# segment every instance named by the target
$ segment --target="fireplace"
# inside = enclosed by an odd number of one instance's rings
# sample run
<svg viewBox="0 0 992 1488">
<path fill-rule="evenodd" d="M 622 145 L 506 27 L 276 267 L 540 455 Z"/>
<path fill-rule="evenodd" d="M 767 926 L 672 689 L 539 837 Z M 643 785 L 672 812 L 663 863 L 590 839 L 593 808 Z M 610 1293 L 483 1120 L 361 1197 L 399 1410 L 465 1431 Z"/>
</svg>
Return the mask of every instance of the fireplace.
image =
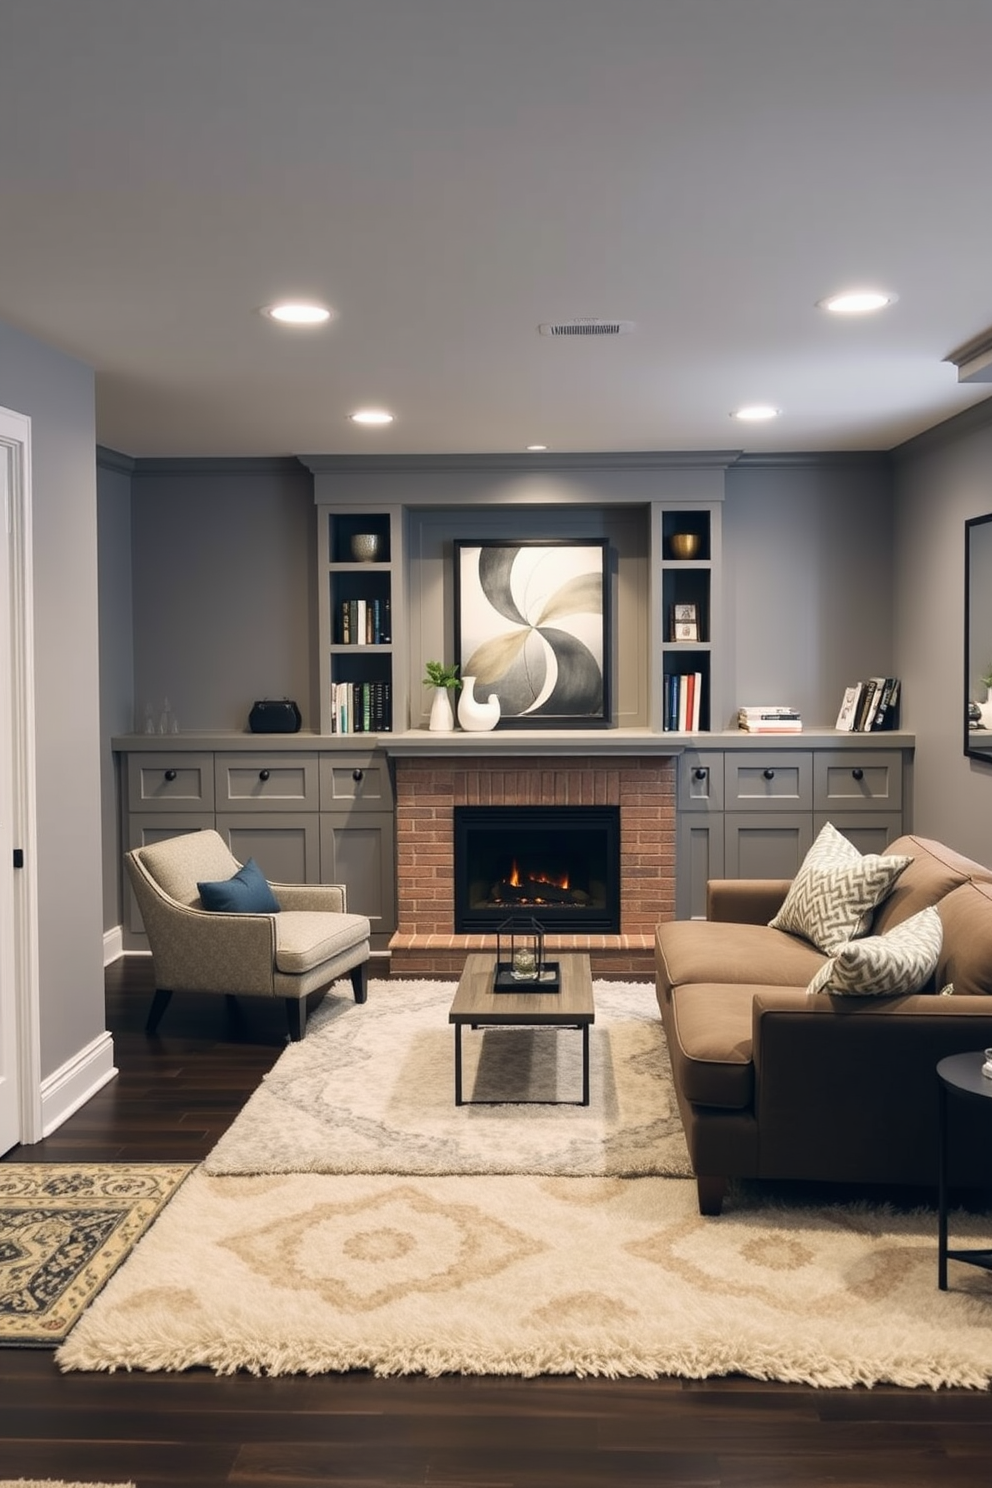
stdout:
<svg viewBox="0 0 992 1488">
<path fill-rule="evenodd" d="M 618 806 L 586 807 L 500 806 L 482 807 L 454 807 L 454 933 L 493 932 L 510 917 L 536 918 L 547 931 L 617 934 L 620 928 L 620 812 Z"/>
</svg>

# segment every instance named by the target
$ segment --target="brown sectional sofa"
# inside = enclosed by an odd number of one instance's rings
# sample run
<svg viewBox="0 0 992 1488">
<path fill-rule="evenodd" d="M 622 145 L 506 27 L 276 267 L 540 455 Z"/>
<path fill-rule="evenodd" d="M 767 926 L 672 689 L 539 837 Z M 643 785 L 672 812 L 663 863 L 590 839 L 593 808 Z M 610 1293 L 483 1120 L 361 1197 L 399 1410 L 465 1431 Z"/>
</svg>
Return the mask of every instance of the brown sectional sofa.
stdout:
<svg viewBox="0 0 992 1488">
<path fill-rule="evenodd" d="M 701 1214 L 719 1214 L 730 1177 L 934 1186 L 937 1178 L 937 1061 L 949 1054 L 992 1045 L 992 871 L 933 840 L 904 835 L 886 850 L 914 858 L 874 913 L 869 935 L 883 934 L 930 904 L 937 906 L 944 940 L 935 976 L 922 992 L 886 997 L 806 995 L 806 986 L 827 958 L 807 941 L 768 926 L 787 895 L 788 880 L 717 880 L 708 885 L 708 919 L 661 923 L 656 934 L 656 985 L 680 1108 L 697 1183 Z M 992 1143 L 983 1122 L 965 1119 L 953 1127 L 949 1180 L 957 1185 L 992 1188 Z M 950 983 L 954 995 L 938 995 Z"/>
</svg>

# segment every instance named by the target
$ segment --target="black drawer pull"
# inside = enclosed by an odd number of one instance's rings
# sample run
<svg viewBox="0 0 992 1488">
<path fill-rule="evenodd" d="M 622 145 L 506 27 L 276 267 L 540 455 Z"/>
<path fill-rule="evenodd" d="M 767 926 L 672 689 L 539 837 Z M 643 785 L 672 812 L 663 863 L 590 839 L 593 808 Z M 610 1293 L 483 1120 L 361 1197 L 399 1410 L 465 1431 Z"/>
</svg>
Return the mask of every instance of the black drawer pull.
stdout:
<svg viewBox="0 0 992 1488">
<path fill-rule="evenodd" d="M 352 773 L 353 780 L 357 783 L 363 779 L 363 771 L 359 768 L 355 768 Z"/>
<path fill-rule="evenodd" d="M 852 769 L 852 775 L 855 781 L 860 781 L 863 779 L 863 770 L 860 767 Z"/>
<path fill-rule="evenodd" d="M 709 772 L 707 768 L 701 767 L 697 767 L 694 772 L 694 778 L 698 780 L 703 780 L 707 778 Z"/>
<path fill-rule="evenodd" d="M 770 782 L 775 777 L 775 771 L 770 768 L 766 768 L 763 772 L 763 777 Z"/>
<path fill-rule="evenodd" d="M 270 777 L 270 771 L 267 769 L 263 769 L 259 771 L 259 780 L 263 782 L 268 781 Z"/>
<path fill-rule="evenodd" d="M 164 777 L 167 782 L 173 782 L 177 777 L 177 771 L 174 769 L 169 769 L 164 772 Z"/>
</svg>

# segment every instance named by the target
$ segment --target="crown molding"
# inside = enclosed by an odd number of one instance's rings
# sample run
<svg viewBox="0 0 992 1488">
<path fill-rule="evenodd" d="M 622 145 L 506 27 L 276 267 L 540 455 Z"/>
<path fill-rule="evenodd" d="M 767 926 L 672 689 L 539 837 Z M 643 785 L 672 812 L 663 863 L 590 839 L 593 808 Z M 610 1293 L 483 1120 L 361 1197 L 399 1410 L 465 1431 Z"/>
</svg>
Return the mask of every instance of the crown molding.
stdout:
<svg viewBox="0 0 992 1488">
<path fill-rule="evenodd" d="M 96 464 L 98 468 L 126 474 L 134 473 L 136 462 L 133 457 L 98 444 L 96 448 Z"/>
<path fill-rule="evenodd" d="M 235 475 L 239 476 L 285 474 L 300 474 L 304 467 L 295 455 L 286 456 L 202 457 L 137 457 L 134 462 L 134 472 L 138 475 L 168 474 L 173 475 Z"/>
<path fill-rule="evenodd" d="M 359 455 L 299 454 L 298 459 L 315 475 L 349 473 L 442 473 L 490 471 L 539 473 L 580 471 L 724 469 L 738 461 L 740 450 L 717 450 L 715 451 L 580 453 L 558 454 L 553 453 L 396 455 Z"/>
<path fill-rule="evenodd" d="M 992 425 L 992 395 L 904 442 L 892 451 L 893 458 L 899 463 L 930 453 L 968 436 L 983 431 Z"/>
</svg>

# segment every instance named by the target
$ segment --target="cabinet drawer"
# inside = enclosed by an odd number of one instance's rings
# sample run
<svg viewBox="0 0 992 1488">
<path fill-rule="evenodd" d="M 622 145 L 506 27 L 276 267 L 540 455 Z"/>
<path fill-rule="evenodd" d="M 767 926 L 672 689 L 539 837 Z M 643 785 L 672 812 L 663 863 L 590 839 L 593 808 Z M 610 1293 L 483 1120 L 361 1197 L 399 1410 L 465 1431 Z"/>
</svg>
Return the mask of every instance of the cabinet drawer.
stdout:
<svg viewBox="0 0 992 1488">
<path fill-rule="evenodd" d="M 810 752 L 790 751 L 728 751 L 726 755 L 725 802 L 727 810 L 795 811 L 812 809 L 812 758 Z"/>
<path fill-rule="evenodd" d="M 897 751 L 849 751 L 818 751 L 814 756 L 814 810 L 829 811 L 836 808 L 846 812 L 857 811 L 902 810 L 902 755 Z"/>
<path fill-rule="evenodd" d="M 717 752 L 688 749 L 678 759 L 678 807 L 680 811 L 722 811 L 724 802 L 724 756 Z"/>
<path fill-rule="evenodd" d="M 323 811 L 345 808 L 380 811 L 393 809 L 393 788 L 387 760 L 369 755 L 325 755 L 320 758 L 320 803 Z"/>
<path fill-rule="evenodd" d="M 316 754 L 217 754 L 216 759 L 216 807 L 217 811 L 285 811 L 318 809 L 318 775 Z"/>
<path fill-rule="evenodd" d="M 213 754 L 170 753 L 164 751 L 160 753 L 136 753 L 128 756 L 128 809 L 133 812 L 169 812 L 212 811 L 214 806 Z"/>
</svg>

